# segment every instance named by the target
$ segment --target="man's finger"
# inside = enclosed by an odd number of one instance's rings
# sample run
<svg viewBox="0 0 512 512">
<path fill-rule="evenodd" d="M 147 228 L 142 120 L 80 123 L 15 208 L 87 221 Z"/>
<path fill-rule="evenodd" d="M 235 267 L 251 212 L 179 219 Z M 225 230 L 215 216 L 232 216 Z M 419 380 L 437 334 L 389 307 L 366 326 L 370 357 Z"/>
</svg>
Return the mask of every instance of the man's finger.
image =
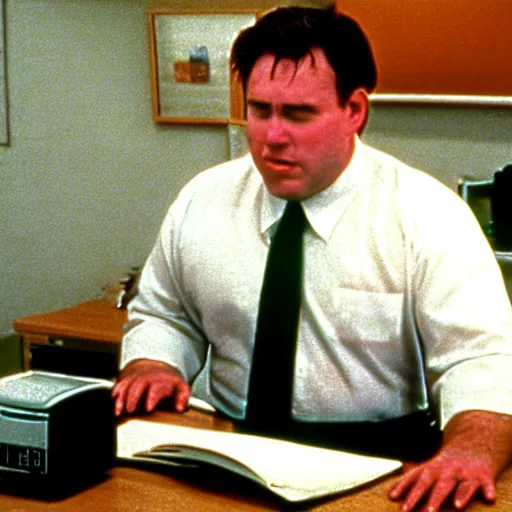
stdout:
<svg viewBox="0 0 512 512">
<path fill-rule="evenodd" d="M 495 482 L 492 478 L 489 478 L 484 481 L 481 485 L 482 491 L 484 496 L 489 502 L 494 503 L 496 500 L 497 496 L 497 492 Z"/>
<path fill-rule="evenodd" d="M 122 382 L 117 382 L 112 389 L 111 397 L 115 398 L 119 395 L 124 383 Z"/>
<path fill-rule="evenodd" d="M 403 503 L 402 508 L 402 512 L 407 512 L 411 511 L 433 486 L 435 481 L 435 478 L 430 471 L 424 469 L 417 477 L 416 481 L 411 489 L 408 493 Z"/>
<path fill-rule="evenodd" d="M 432 490 L 427 504 L 426 511 L 429 512 L 437 512 L 440 508 L 443 503 L 446 499 L 454 490 L 458 484 L 458 480 L 453 476 L 448 475 L 444 475 L 439 477 Z"/>
<path fill-rule="evenodd" d="M 116 383 L 112 391 L 112 396 L 115 400 L 114 407 L 114 412 L 115 416 L 120 416 L 123 411 L 125 406 L 126 395 L 130 382 L 131 384 L 131 379 L 127 379 Z"/>
<path fill-rule="evenodd" d="M 454 504 L 457 509 L 463 509 L 470 501 L 478 490 L 481 489 L 485 499 L 491 503 L 495 502 L 497 495 L 497 493 L 494 481 L 490 479 L 480 483 L 477 479 L 473 479 L 461 483 L 458 488 L 454 498 Z"/>
<path fill-rule="evenodd" d="M 174 381 L 170 379 L 163 382 L 159 382 L 151 384 L 148 389 L 146 399 L 146 411 L 149 412 L 153 411 L 160 402 L 163 399 L 170 396 L 174 393 L 175 387 Z"/>
<path fill-rule="evenodd" d="M 455 494 L 453 502 L 456 509 L 463 509 L 467 505 L 478 490 L 482 485 L 475 479 L 470 480 L 466 480 L 460 483 Z"/>
<path fill-rule="evenodd" d="M 184 381 L 180 380 L 178 384 L 176 385 L 175 390 L 175 408 L 177 412 L 183 412 L 187 409 L 189 400 L 191 393 L 190 387 Z"/>
<path fill-rule="evenodd" d="M 142 397 L 146 391 L 148 384 L 146 380 L 139 378 L 140 379 L 135 378 L 130 384 L 126 392 L 125 408 L 128 413 L 133 413 L 136 409 Z"/>
<path fill-rule="evenodd" d="M 421 470 L 419 467 L 405 474 L 391 489 L 388 494 L 390 499 L 395 500 L 399 499 L 408 489 L 410 489 L 415 482 L 418 474 Z"/>
</svg>

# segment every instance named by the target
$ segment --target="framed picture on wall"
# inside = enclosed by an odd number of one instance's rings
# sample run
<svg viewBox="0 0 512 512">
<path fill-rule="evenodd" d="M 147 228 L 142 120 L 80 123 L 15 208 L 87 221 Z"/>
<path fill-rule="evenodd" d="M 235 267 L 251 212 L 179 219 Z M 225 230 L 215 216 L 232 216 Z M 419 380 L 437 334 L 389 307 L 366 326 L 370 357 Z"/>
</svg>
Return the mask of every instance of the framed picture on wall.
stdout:
<svg viewBox="0 0 512 512">
<path fill-rule="evenodd" d="M 157 10 L 149 12 L 150 54 L 153 116 L 156 123 L 180 124 L 228 124 L 230 119 L 243 119 L 243 100 L 240 87 L 231 74 L 229 67 L 229 57 L 231 46 L 237 34 L 244 28 L 256 22 L 257 12 L 246 10 L 209 12 L 203 11 L 179 11 Z"/>
<path fill-rule="evenodd" d="M 8 145 L 9 141 L 8 124 L 7 99 L 7 85 L 5 47 L 6 43 L 5 30 L 5 5 L 3 0 L 0 0 L 0 145 Z"/>
</svg>

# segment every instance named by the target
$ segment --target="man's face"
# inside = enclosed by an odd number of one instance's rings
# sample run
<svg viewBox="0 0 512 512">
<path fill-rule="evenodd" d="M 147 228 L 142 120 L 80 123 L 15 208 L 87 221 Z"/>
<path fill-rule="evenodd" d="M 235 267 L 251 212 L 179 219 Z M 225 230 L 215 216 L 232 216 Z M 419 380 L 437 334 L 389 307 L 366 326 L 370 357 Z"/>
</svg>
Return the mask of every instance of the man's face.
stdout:
<svg viewBox="0 0 512 512">
<path fill-rule="evenodd" d="M 321 191 L 333 183 L 349 163 L 354 147 L 355 135 L 366 119 L 367 106 L 365 93 L 361 90 L 355 91 L 345 108 L 340 105 L 336 89 L 336 77 L 322 49 L 313 48 L 314 62 L 309 55 L 297 66 L 293 60 L 280 60 L 273 75 L 274 56 L 266 53 L 256 61 L 247 82 L 247 135 L 250 151 L 267 188 L 272 195 L 289 200 L 303 200 Z"/>
</svg>

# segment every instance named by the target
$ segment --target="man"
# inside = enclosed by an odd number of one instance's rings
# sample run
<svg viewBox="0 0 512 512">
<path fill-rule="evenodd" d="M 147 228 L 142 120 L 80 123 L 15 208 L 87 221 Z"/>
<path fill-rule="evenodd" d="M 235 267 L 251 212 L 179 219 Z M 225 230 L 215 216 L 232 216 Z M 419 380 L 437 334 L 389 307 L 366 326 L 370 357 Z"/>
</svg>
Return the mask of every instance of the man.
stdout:
<svg viewBox="0 0 512 512">
<path fill-rule="evenodd" d="M 488 501 L 496 500 L 495 479 L 508 464 L 512 453 L 512 348 L 512 312 L 497 262 L 469 209 L 456 195 L 431 177 L 363 144 L 358 138 L 368 117 L 368 93 L 375 88 L 376 72 L 370 47 L 356 22 L 329 9 L 283 8 L 272 11 L 238 37 L 232 51 L 232 65 L 239 75 L 246 94 L 249 155 L 202 173 L 184 188 L 166 216 L 156 244 L 142 273 L 139 294 L 131 304 L 123 345 L 123 370 L 114 390 L 116 415 L 134 412 L 139 405 L 151 412 L 162 399 L 169 398 L 176 411 L 185 411 L 190 394 L 190 385 L 204 363 L 208 346 L 211 350 L 210 385 L 211 402 L 222 412 L 244 423 L 260 292 L 268 249 L 287 203 L 299 203 L 307 219 L 304 235 L 304 280 L 295 361 L 292 418 L 295 426 L 330 426 L 344 433 L 346 424 L 391 429 L 398 454 L 401 436 L 396 434 L 394 425 L 433 408 L 444 433 L 440 450 L 410 472 L 389 492 L 392 500 L 404 498 L 403 511 L 411 510 L 422 500 L 427 500 L 427 510 L 436 511 L 449 495 L 457 508 L 464 508 L 479 490 Z M 414 429 L 408 433 L 420 447 L 424 436 Z"/>
</svg>

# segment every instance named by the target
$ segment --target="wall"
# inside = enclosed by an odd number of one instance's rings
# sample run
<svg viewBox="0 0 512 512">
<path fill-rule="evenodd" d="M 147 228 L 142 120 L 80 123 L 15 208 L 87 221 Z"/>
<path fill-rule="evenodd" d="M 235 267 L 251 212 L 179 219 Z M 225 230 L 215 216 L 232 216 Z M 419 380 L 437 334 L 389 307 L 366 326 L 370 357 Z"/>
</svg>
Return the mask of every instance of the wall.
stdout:
<svg viewBox="0 0 512 512">
<path fill-rule="evenodd" d="M 481 0 L 431 0 L 427 2 L 406 0 L 337 0 L 339 8 L 360 21 L 374 47 L 381 72 L 377 92 L 387 93 L 443 94 L 511 96 L 512 92 L 512 68 L 504 63 L 509 61 L 512 44 L 510 0 L 488 0 L 483 8 Z"/>
<path fill-rule="evenodd" d="M 373 108 L 365 135 L 365 141 L 393 154 L 410 164 L 426 170 L 452 188 L 456 189 L 458 177 L 464 175 L 482 178 L 491 176 L 493 172 L 508 163 L 512 162 L 512 108 L 504 109 L 491 107 L 487 108 L 471 108 L 439 106 L 398 106 L 377 104 Z"/>
<path fill-rule="evenodd" d="M 101 286 L 116 280 L 124 270 L 145 260 L 167 207 L 182 185 L 196 173 L 227 158 L 228 142 L 224 128 L 156 126 L 152 123 L 147 48 L 146 8 L 157 6 L 154 0 L 7 0 L 7 60 L 10 109 L 11 147 L 0 147 L 0 335 L 9 332 L 15 317 L 58 308 L 101 295 Z M 453 188 L 460 173 L 483 177 L 512 159 L 510 136 L 512 132 L 512 110 L 429 108 L 379 105 L 374 108 L 365 139 L 436 175 Z M 191 3 L 177 0 L 166 6 L 185 7 Z M 194 7 L 225 5 L 215 2 L 194 3 Z M 244 2 L 243 7 L 273 4 L 253 0 L 253 4 Z M 238 2 L 224 2 L 232 8 Z"/>
<path fill-rule="evenodd" d="M 181 186 L 200 170 L 226 159 L 227 143 L 223 129 L 159 127 L 152 124 L 147 49 L 146 4 L 139 0 L 7 0 L 7 49 L 10 109 L 11 147 L 0 147 L 0 262 L 0 333 L 9 331 L 13 318 L 35 312 L 53 309 L 98 296 L 102 285 L 116 280 L 126 268 L 144 261 L 168 205 Z"/>
</svg>

